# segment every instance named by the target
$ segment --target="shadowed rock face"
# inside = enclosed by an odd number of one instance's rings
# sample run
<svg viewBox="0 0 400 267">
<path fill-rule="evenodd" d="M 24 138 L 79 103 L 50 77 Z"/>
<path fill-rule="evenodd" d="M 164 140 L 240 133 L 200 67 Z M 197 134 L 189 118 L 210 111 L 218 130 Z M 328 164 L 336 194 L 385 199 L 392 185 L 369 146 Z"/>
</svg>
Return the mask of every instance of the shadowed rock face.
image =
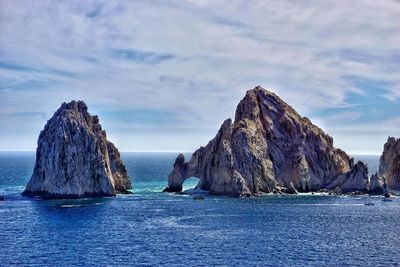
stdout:
<svg viewBox="0 0 400 267">
<path fill-rule="evenodd" d="M 386 143 L 385 143 L 383 152 L 380 158 L 379 175 L 385 178 L 388 189 L 396 190 L 400 190 L 400 140 L 393 137 L 389 137 Z"/>
<path fill-rule="evenodd" d="M 127 193 L 132 187 L 127 171 L 114 144 L 107 140 L 105 131 L 100 126 L 98 116 L 92 116 L 88 113 L 86 104 L 82 101 L 73 101 L 68 103 L 63 103 L 46 125 L 39 135 L 36 156 L 36 162 L 32 176 L 23 193 L 26 196 L 40 196 L 44 198 L 71 198 L 90 197 L 113 196 L 117 193 Z"/>
<path fill-rule="evenodd" d="M 217 134 L 205 147 L 200 147 L 186 163 L 183 155 L 179 155 L 174 165 L 174 169 L 168 177 L 168 186 L 165 191 L 175 192 L 181 191 L 184 180 L 190 177 L 196 177 L 200 179 L 198 186 L 200 189 L 207 190 L 214 194 L 236 196 L 251 195 L 263 192 L 272 192 L 277 190 L 290 191 L 296 190 L 301 192 L 340 188 L 342 192 L 359 191 L 366 191 L 368 182 L 367 167 L 361 162 L 354 165 L 353 160 L 343 151 L 333 147 L 333 139 L 312 123 L 309 119 L 302 117 L 291 107 L 274 94 L 260 87 L 248 91 L 237 107 L 234 123 L 229 119 L 224 122 Z"/>
<path fill-rule="evenodd" d="M 385 178 L 381 176 L 380 178 L 376 172 L 375 174 L 371 176 L 370 180 L 369 189 L 369 194 L 372 195 L 389 195 L 388 189 L 386 183 Z"/>
</svg>

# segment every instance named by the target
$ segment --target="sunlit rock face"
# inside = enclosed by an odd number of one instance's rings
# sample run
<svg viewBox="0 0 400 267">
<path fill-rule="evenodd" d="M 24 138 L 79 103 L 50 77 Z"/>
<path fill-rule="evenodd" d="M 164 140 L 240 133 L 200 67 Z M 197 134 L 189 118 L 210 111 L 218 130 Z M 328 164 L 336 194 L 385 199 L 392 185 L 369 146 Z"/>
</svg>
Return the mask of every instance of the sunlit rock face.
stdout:
<svg viewBox="0 0 400 267">
<path fill-rule="evenodd" d="M 359 191 L 366 192 L 368 184 L 367 167 L 361 161 L 355 165 L 353 161 L 344 151 L 333 147 L 333 139 L 316 126 L 307 118 L 301 116 L 290 106 L 273 93 L 259 87 L 248 91 L 237 107 L 234 122 L 230 118 L 224 122 L 216 135 L 205 147 L 201 147 L 195 152 L 187 163 L 183 155 L 179 155 L 168 178 L 168 186 L 165 191 L 174 192 L 181 191 L 183 182 L 190 177 L 196 177 L 200 179 L 198 188 L 209 191 L 214 194 L 235 196 L 252 195 L 264 192 L 295 192 L 316 191 L 320 189 L 339 189 L 343 192 Z"/>
<path fill-rule="evenodd" d="M 35 167 L 31 178 L 27 185 L 23 195 L 28 196 L 39 196 L 43 198 L 71 198 L 92 197 L 113 196 L 119 193 L 128 193 L 132 186 L 126 169 L 114 144 L 107 140 L 105 131 L 100 126 L 98 116 L 92 116 L 88 113 L 86 104 L 82 101 L 73 101 L 68 103 L 63 103 L 47 123 L 39 136 Z"/>
<path fill-rule="evenodd" d="M 386 143 L 385 143 L 383 152 L 380 158 L 379 175 L 385 178 L 388 189 L 396 190 L 400 190 L 400 138 L 389 137 Z"/>
</svg>

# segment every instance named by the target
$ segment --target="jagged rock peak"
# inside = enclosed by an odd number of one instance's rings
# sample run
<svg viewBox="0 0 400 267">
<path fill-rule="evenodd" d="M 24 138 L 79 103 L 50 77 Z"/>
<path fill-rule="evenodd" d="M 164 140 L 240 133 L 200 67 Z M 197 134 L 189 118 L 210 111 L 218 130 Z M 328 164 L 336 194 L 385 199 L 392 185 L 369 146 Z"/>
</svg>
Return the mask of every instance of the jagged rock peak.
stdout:
<svg viewBox="0 0 400 267">
<path fill-rule="evenodd" d="M 98 116 L 90 116 L 87 106 L 83 101 L 71 101 L 62 105 L 47 122 L 39 137 L 34 170 L 30 180 L 27 185 L 23 195 L 28 196 L 39 196 L 45 198 L 73 198 L 107 196 L 113 196 L 118 193 L 128 193 L 132 186 L 131 182 L 118 150 L 113 143 L 107 140 L 106 133 L 100 125 Z"/>
<path fill-rule="evenodd" d="M 344 192 L 355 190 L 366 192 L 368 183 L 367 168 L 361 161 L 355 165 L 353 160 L 343 151 L 333 147 L 333 139 L 316 126 L 307 118 L 301 116 L 289 105 L 273 93 L 258 86 L 248 91 L 237 107 L 234 122 L 229 119 L 223 123 L 215 138 L 210 141 L 205 147 L 201 147 L 194 152 L 189 162 L 184 162 L 184 158 L 181 154 L 168 178 L 169 184 L 165 191 L 180 191 L 184 180 L 192 176 L 200 178 L 198 187 L 216 194 L 239 196 L 244 195 L 253 195 L 262 192 L 270 192 L 282 190 L 292 192 L 316 191 L 320 189 L 332 190 L 337 188 Z"/>
<path fill-rule="evenodd" d="M 392 190 L 400 190 L 400 138 L 388 137 L 388 139 L 384 146 L 383 152 L 380 158 L 379 171 L 379 176 L 383 176 L 386 181 L 387 187 Z"/>
</svg>

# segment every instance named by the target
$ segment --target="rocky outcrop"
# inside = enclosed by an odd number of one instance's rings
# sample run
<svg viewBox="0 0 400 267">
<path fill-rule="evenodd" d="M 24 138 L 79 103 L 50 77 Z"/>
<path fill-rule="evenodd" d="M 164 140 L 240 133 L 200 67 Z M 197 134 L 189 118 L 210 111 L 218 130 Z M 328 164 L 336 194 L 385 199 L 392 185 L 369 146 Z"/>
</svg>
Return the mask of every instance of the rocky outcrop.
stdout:
<svg viewBox="0 0 400 267">
<path fill-rule="evenodd" d="M 298 191 L 294 186 L 292 182 L 290 182 L 288 189 L 287 187 L 287 192 L 285 193 L 292 194 L 298 194 Z"/>
<path fill-rule="evenodd" d="M 168 178 L 168 186 L 165 191 L 174 192 L 181 191 L 183 182 L 190 177 L 196 177 L 200 179 L 198 188 L 209 191 L 214 194 L 235 196 L 252 195 L 260 193 L 279 192 L 282 188 L 291 191 L 296 190 L 300 192 L 315 191 L 322 189 L 332 190 L 338 188 L 343 192 L 349 192 L 353 190 L 366 191 L 368 182 L 366 166 L 361 162 L 354 165 L 353 160 L 343 151 L 333 147 L 333 139 L 316 126 L 307 118 L 300 116 L 295 110 L 276 95 L 260 87 L 248 91 L 237 107 L 235 120 L 228 119 L 222 125 L 216 136 L 205 146 L 194 152 L 190 160 L 186 163 L 183 155 L 179 155 Z"/>
<path fill-rule="evenodd" d="M 92 116 L 88 113 L 86 104 L 82 101 L 73 101 L 68 103 L 63 103 L 44 127 L 39 136 L 35 167 L 31 178 L 27 185 L 23 195 L 28 196 L 39 196 L 43 198 L 73 198 L 90 197 L 113 196 L 118 193 L 128 193 L 132 186 L 126 169 L 114 144 L 107 140 L 106 133 L 102 128 L 97 116 Z"/>
<path fill-rule="evenodd" d="M 362 192 L 366 193 L 368 186 L 368 168 L 363 162 L 359 161 L 348 171 L 338 176 L 331 184 L 327 185 L 326 189 L 332 189 L 336 192 L 340 192 L 345 194 L 352 192 Z"/>
<path fill-rule="evenodd" d="M 386 143 L 385 143 L 383 152 L 380 158 L 379 171 L 379 176 L 383 176 L 385 178 L 387 186 L 390 190 L 400 190 L 400 140 L 393 137 L 389 137 Z"/>
<path fill-rule="evenodd" d="M 384 177 L 380 177 L 376 172 L 375 174 L 371 176 L 370 180 L 369 189 L 369 194 L 372 195 L 385 195 L 389 194 L 387 187 L 386 182 Z"/>
</svg>

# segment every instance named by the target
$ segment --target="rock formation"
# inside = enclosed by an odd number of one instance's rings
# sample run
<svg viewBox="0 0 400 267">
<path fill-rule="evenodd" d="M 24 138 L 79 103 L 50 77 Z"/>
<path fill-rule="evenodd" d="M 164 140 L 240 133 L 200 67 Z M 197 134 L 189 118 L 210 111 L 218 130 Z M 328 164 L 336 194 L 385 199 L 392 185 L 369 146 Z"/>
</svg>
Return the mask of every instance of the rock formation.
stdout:
<svg viewBox="0 0 400 267">
<path fill-rule="evenodd" d="M 388 189 L 393 190 L 400 190 L 400 140 L 393 137 L 389 137 L 386 143 L 385 143 L 383 152 L 380 158 L 379 171 L 379 176 L 383 176 L 385 178 Z"/>
<path fill-rule="evenodd" d="M 39 135 L 36 156 L 36 162 L 32 176 L 23 193 L 26 196 L 39 196 L 43 198 L 71 198 L 113 196 L 118 193 L 128 193 L 132 186 L 126 169 L 121 159 L 117 148 L 106 137 L 106 132 L 102 129 L 97 116 L 92 116 L 88 113 L 86 104 L 82 101 L 73 101 L 68 103 L 63 103 L 46 125 Z"/>
<path fill-rule="evenodd" d="M 333 190 L 337 188 L 345 193 L 355 190 L 363 192 L 367 191 L 368 178 L 366 167 L 361 161 L 354 165 L 354 161 L 343 151 L 333 147 L 333 139 L 312 123 L 308 118 L 302 117 L 290 106 L 274 94 L 260 87 L 248 91 L 237 107 L 234 123 L 231 119 L 225 121 L 215 137 L 205 147 L 201 147 L 195 152 L 187 163 L 183 155 L 179 155 L 175 162 L 174 167 L 168 178 L 168 186 L 164 191 L 173 192 L 181 191 L 183 182 L 190 177 L 196 177 L 200 179 L 198 188 L 209 191 L 214 194 L 235 196 L 252 195 L 260 193 L 296 191 L 302 192 L 323 189 Z"/>
<path fill-rule="evenodd" d="M 386 182 L 384 177 L 380 177 L 376 172 L 375 174 L 371 176 L 370 180 L 369 189 L 369 194 L 372 195 L 388 195 L 389 193 L 387 187 Z"/>
</svg>

